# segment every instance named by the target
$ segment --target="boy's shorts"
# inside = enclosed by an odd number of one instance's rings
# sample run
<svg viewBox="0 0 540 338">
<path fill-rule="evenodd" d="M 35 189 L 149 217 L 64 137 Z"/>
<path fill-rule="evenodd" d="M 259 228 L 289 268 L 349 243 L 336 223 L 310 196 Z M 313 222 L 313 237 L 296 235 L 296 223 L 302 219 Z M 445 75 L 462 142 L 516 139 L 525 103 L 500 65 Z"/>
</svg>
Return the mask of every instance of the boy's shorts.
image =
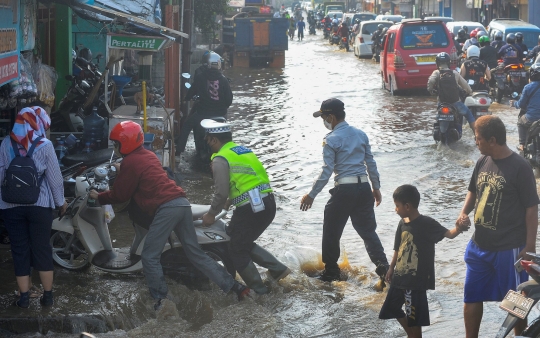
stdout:
<svg viewBox="0 0 540 338">
<path fill-rule="evenodd" d="M 379 315 L 379 319 L 394 319 L 407 317 L 407 322 L 409 327 L 420 326 L 430 326 L 429 310 L 426 292 L 426 290 L 410 290 L 398 289 L 390 286 L 388 293 Z M 405 313 L 402 308 L 405 304 Z"/>
<path fill-rule="evenodd" d="M 502 251 L 492 251 L 484 250 L 479 247 L 471 240 L 466 249 L 464 257 L 467 267 L 464 288 L 464 303 L 472 303 L 488 301 L 501 301 L 509 290 L 515 290 L 518 285 L 527 281 L 528 277 L 527 273 L 523 270 L 520 274 L 515 270 L 514 263 L 518 260 L 518 256 L 522 248 L 518 248 Z"/>
</svg>

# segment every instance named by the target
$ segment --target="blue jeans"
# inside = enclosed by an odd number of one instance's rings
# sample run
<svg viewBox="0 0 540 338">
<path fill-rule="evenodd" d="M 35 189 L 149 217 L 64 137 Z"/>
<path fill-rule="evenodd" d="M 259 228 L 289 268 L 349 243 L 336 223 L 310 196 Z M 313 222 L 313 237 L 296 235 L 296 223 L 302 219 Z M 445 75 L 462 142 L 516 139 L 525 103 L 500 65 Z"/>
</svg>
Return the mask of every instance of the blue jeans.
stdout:
<svg viewBox="0 0 540 338">
<path fill-rule="evenodd" d="M 382 264 L 388 265 L 387 259 L 382 245 L 376 231 L 376 222 L 374 210 L 374 198 L 372 194 L 370 183 L 357 183 L 355 184 L 341 184 L 330 190 L 332 196 L 325 206 L 324 215 L 322 249 L 322 260 L 325 264 L 326 271 L 340 271 L 337 262 L 340 255 L 340 240 L 345 226 L 350 216 L 353 227 L 364 241 L 365 247 L 371 261 L 376 265 Z"/>
<path fill-rule="evenodd" d="M 469 124 L 475 122 L 475 119 L 468 107 L 462 102 L 460 101 L 458 101 L 452 104 L 452 105 L 458 112 L 460 114 L 465 117 Z"/>
</svg>

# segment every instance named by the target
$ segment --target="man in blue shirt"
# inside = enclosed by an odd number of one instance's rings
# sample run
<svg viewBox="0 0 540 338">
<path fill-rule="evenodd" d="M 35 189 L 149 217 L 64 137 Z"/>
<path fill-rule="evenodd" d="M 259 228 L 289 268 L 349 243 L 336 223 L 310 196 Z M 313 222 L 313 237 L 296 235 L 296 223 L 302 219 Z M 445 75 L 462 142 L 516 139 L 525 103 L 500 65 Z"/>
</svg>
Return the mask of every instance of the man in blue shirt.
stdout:
<svg viewBox="0 0 540 338">
<path fill-rule="evenodd" d="M 518 149 L 522 151 L 527 141 L 527 132 L 534 121 L 540 120 L 540 64 L 534 63 L 530 69 L 530 83 L 524 87 L 520 100 L 516 101 L 510 99 L 510 105 L 525 112 L 524 114 L 519 116 L 517 126 L 518 127 L 519 143 Z"/>
<path fill-rule="evenodd" d="M 389 265 L 380 240 L 376 232 L 376 223 L 374 209 L 374 203 L 378 206 L 381 202 L 380 183 L 376 164 L 372 154 L 367 135 L 362 131 L 349 125 L 345 120 L 344 103 L 336 98 L 331 98 L 323 102 L 319 111 L 313 113 L 313 117 L 321 117 L 327 129 L 331 130 L 323 142 L 323 154 L 324 164 L 320 175 L 314 184 L 310 193 L 303 196 L 300 207 L 304 212 L 311 208 L 314 199 L 327 183 L 334 171 L 334 188 L 330 190 L 332 196 L 325 206 L 323 229 L 322 254 L 322 260 L 325 265 L 325 270 L 319 278 L 323 281 L 331 281 L 340 280 L 340 269 L 337 263 L 340 255 L 340 239 L 345 225 L 350 217 L 354 228 L 363 240 L 368 254 L 371 260 L 376 266 L 376 274 L 384 279 Z M 368 180 L 368 174 L 374 190 L 372 190 Z"/>
<path fill-rule="evenodd" d="M 299 41 L 303 40 L 304 34 L 305 24 L 304 19 L 302 16 L 299 22 L 298 20 L 297 26 L 298 32 L 298 39 Z"/>
</svg>

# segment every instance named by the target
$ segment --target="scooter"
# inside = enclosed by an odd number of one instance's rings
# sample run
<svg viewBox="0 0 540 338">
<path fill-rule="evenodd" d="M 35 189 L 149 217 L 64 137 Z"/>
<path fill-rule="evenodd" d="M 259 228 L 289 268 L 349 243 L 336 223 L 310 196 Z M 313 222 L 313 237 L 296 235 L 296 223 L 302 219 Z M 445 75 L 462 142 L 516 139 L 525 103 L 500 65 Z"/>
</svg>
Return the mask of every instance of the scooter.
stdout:
<svg viewBox="0 0 540 338">
<path fill-rule="evenodd" d="M 523 64 L 513 64 L 505 66 L 501 64 L 499 67 L 495 68 L 492 72 L 497 84 L 494 90 L 494 94 L 496 98 L 497 103 L 501 103 L 503 96 L 510 96 L 514 93 L 520 94 L 522 92 L 523 88 L 528 82 L 528 75 L 525 69 Z"/>
<path fill-rule="evenodd" d="M 95 200 L 89 198 L 89 193 L 91 189 L 102 191 L 109 189 L 110 178 L 115 175 L 115 169 L 109 162 L 95 168 L 92 173 L 76 177 L 75 198 L 68 205 L 66 213 L 53 221 L 50 243 L 53 249 L 53 259 L 55 263 L 69 270 L 81 270 L 90 265 L 107 272 L 116 273 L 132 273 L 142 271 L 141 255 L 150 221 L 138 217 L 133 222 L 135 236 L 131 247 L 123 248 L 115 248 L 112 243 L 103 207 Z M 207 205 L 191 205 L 193 217 L 198 242 L 206 253 L 224 266 L 231 275 L 235 276 L 236 271 L 228 254 L 227 245 L 231 238 L 226 234 L 226 225 L 222 218 L 227 214 L 225 210 L 216 216 L 216 222 L 208 227 L 201 227 L 202 223 L 200 219 L 211 207 Z M 191 278 L 197 278 L 201 276 L 197 269 L 190 263 L 183 251 L 181 243 L 174 231 L 164 248 L 161 259 L 163 267 L 165 272 Z"/>
<path fill-rule="evenodd" d="M 527 137 L 526 144 L 524 147 L 522 153 L 520 150 L 520 153 L 530 164 L 533 168 L 540 168 L 540 120 L 538 120 L 533 122 L 529 129 L 527 133 Z"/>
<path fill-rule="evenodd" d="M 338 33 L 333 33 L 330 38 L 329 41 L 332 46 L 334 44 L 339 45 L 341 39 L 340 39 L 339 35 L 336 34 Z"/>
<path fill-rule="evenodd" d="M 464 103 L 469 109 L 472 113 L 476 120 L 477 119 L 482 116 L 489 115 L 493 114 L 489 110 L 490 106 L 492 102 L 490 97 L 488 91 L 475 91 L 472 95 L 465 98 Z M 475 81 L 469 78 L 468 83 L 472 88 L 475 84 Z"/>
<path fill-rule="evenodd" d="M 498 332 L 495 338 L 505 338 L 514 328 L 519 320 L 525 319 L 533 307 L 540 299 L 540 274 L 540 255 L 530 252 L 526 253 L 533 257 L 532 261 L 518 261 L 516 269 L 521 272 L 524 268 L 537 284 L 526 283 L 529 285 L 520 285 L 527 296 L 525 296 L 518 292 L 510 290 L 504 298 L 499 307 L 508 313 L 506 318 Z M 540 317 L 538 317 L 521 333 L 520 337 L 531 337 L 540 338 Z"/>
<path fill-rule="evenodd" d="M 339 49 L 346 49 L 347 52 L 349 52 L 349 46 L 348 37 L 342 37 L 341 40 L 339 47 Z"/>
<path fill-rule="evenodd" d="M 309 34 L 312 35 L 316 35 L 316 28 L 314 23 L 313 23 L 309 25 Z"/>
<path fill-rule="evenodd" d="M 434 125 L 433 133 L 433 137 L 436 143 L 440 142 L 445 145 L 449 145 L 455 143 L 461 138 L 462 134 L 462 130 L 461 126 L 463 122 L 463 116 L 457 112 L 457 111 L 452 105 L 444 103 L 439 103 L 437 110 L 437 121 Z"/>
</svg>

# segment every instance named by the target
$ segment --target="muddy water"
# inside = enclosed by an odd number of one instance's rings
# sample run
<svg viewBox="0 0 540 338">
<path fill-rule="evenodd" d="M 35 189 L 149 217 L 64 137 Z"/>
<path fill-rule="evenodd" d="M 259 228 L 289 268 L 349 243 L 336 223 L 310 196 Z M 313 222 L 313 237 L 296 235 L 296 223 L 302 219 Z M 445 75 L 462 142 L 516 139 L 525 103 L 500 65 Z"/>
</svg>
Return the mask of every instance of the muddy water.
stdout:
<svg viewBox="0 0 540 338">
<path fill-rule="evenodd" d="M 451 228 L 462 205 L 475 161 L 480 155 L 474 144 L 472 131 L 466 128 L 462 139 L 454 150 L 436 146 L 431 136 L 435 99 L 427 96 L 391 96 L 381 88 L 378 66 L 370 60 L 358 60 L 354 56 L 329 45 L 319 36 L 306 36 L 304 42 L 291 41 L 284 69 L 230 69 L 226 75 L 231 78 L 235 98 L 228 117 L 233 124 L 235 141 L 251 148 L 257 153 L 267 169 L 277 196 L 279 211 L 273 224 L 258 241 L 292 267 L 294 273 L 277 285 L 272 285 L 272 294 L 238 304 L 231 296 L 222 295 L 215 287 L 205 291 L 192 291 L 171 281 L 171 293 L 177 305 L 170 303 L 156 320 L 141 277 L 104 277 L 116 280 L 102 284 L 103 276 L 92 269 L 86 272 L 89 279 L 96 282 L 92 294 L 109 293 L 113 285 L 121 285 L 119 298 L 135 298 L 128 312 L 124 311 L 124 329 L 97 335 L 101 337 L 226 337 L 237 336 L 284 337 L 404 337 L 396 321 L 383 321 L 376 318 L 386 294 L 373 290 L 377 280 L 360 238 L 349 224 L 344 231 L 341 243 L 343 252 L 341 265 L 348 275 L 348 281 L 324 284 L 311 277 L 323 268 L 320 258 L 323 208 L 329 196 L 330 183 L 317 198 L 312 209 L 307 212 L 299 211 L 299 200 L 309 189 L 320 170 L 322 139 L 327 132 L 320 119 L 314 119 L 311 114 L 318 109 L 323 98 L 337 97 L 345 102 L 348 122 L 364 130 L 370 138 L 373 152 L 381 175 L 383 202 L 376 210 L 379 235 L 390 260 L 395 230 L 399 219 L 393 209 L 392 192 L 398 185 L 407 183 L 417 185 L 422 197 L 420 211 Z M 462 294 L 465 267 L 462 257 L 472 231 L 451 240 L 445 239 L 437 245 L 436 266 L 436 290 L 428 292 L 432 325 L 424 330 L 426 337 L 463 337 Z M 206 173 L 194 173 L 189 164 L 184 166 L 185 187 L 192 202 L 201 203 L 210 201 L 211 179 Z M 496 303 L 486 305 L 480 337 L 493 336 L 505 316 Z M 507 126 L 509 143 L 513 146 L 517 143 L 516 111 L 495 103 L 491 109 L 504 120 Z M 77 306 L 85 307 L 90 303 L 94 310 L 107 316 L 113 316 L 115 304 L 105 299 L 102 303 L 81 296 L 84 291 L 76 287 L 68 292 L 83 298 Z M 128 245 L 131 235 L 128 227 L 117 220 L 112 233 L 120 245 Z M 68 303 L 60 306 L 74 310 Z"/>
</svg>

